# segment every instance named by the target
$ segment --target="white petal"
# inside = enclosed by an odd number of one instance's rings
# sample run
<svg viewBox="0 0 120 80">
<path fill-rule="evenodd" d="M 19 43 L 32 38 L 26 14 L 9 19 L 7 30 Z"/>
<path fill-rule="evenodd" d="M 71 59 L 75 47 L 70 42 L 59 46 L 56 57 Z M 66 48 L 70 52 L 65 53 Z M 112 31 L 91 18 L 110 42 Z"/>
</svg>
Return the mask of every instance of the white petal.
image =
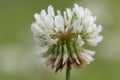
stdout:
<svg viewBox="0 0 120 80">
<path fill-rule="evenodd" d="M 77 28 L 80 27 L 80 21 L 79 20 L 75 20 L 73 23 L 73 29 L 76 33 Z"/>
<path fill-rule="evenodd" d="M 78 13 L 79 11 L 80 13 L 78 4 L 74 4 L 74 6 L 73 11 L 77 13 L 78 16 Z"/>
<path fill-rule="evenodd" d="M 77 42 L 80 46 L 84 45 L 84 41 L 82 39 L 80 35 L 78 35 Z"/>
<path fill-rule="evenodd" d="M 49 41 L 51 40 L 51 38 L 49 34 L 46 35 L 46 40 Z"/>
<path fill-rule="evenodd" d="M 83 52 L 91 56 L 94 56 L 95 55 L 95 51 L 91 51 L 91 50 L 84 49 L 84 51 Z"/>
<path fill-rule="evenodd" d="M 55 39 L 51 39 L 51 45 L 56 44 L 57 44 L 58 40 L 57 38 Z"/>
<path fill-rule="evenodd" d="M 49 49 L 48 46 L 43 46 L 45 47 L 41 47 L 39 52 L 36 53 L 37 58 L 38 57 L 42 57 L 40 58 L 45 57 L 46 57 L 50 54 L 46 54 L 46 53 L 48 50 Z"/>
<path fill-rule="evenodd" d="M 77 57 L 75 53 L 73 53 L 72 57 L 76 60 L 77 64 L 80 64 L 80 62 Z"/>
<path fill-rule="evenodd" d="M 53 33 L 54 23 L 53 17 L 51 15 L 47 15 L 47 24 L 49 25 L 46 26 L 49 31 L 49 33 Z"/>
<path fill-rule="evenodd" d="M 69 54 L 68 56 L 67 45 L 65 43 L 63 47 L 64 47 L 64 52 L 63 59 L 63 63 L 61 64 L 63 64 L 68 60 Z"/>
<path fill-rule="evenodd" d="M 55 17 L 55 24 L 56 28 L 59 28 L 57 29 L 63 32 L 64 32 L 64 20 L 62 16 L 60 15 L 59 15 Z"/>
<path fill-rule="evenodd" d="M 73 23 L 73 26 L 76 27 L 80 26 L 80 21 L 79 20 L 75 20 Z"/>
<path fill-rule="evenodd" d="M 67 26 L 68 22 L 66 12 L 64 10 L 64 17 L 65 23 Z"/>
<path fill-rule="evenodd" d="M 47 17 L 47 21 L 52 29 L 53 25 L 54 27 L 54 21 L 52 16 L 48 15 Z"/>
<path fill-rule="evenodd" d="M 91 16 L 91 13 L 89 9 L 85 8 L 85 16 Z"/>
<path fill-rule="evenodd" d="M 94 58 L 89 55 L 85 53 L 81 53 L 80 56 L 80 58 L 84 59 L 87 63 L 88 64 L 94 60 Z"/>
<path fill-rule="evenodd" d="M 77 11 L 79 8 L 78 4 L 74 4 L 74 7 Z"/>
<path fill-rule="evenodd" d="M 41 25 L 42 28 L 44 25 L 42 20 L 41 19 L 40 15 L 37 13 L 35 13 L 34 16 L 36 20 L 37 24 Z"/>
<path fill-rule="evenodd" d="M 94 39 L 90 39 L 86 40 L 89 42 L 87 43 L 93 46 L 96 46 L 97 44 L 98 43 L 102 41 L 103 40 L 103 36 L 99 36 Z"/>
<path fill-rule="evenodd" d="M 58 66 L 57 65 L 61 59 L 61 55 L 58 55 L 58 56 L 54 64 L 54 66 Z"/>
<path fill-rule="evenodd" d="M 92 24 L 91 26 L 86 28 L 87 33 L 92 33 L 96 30 L 97 26 L 96 24 Z"/>
<path fill-rule="evenodd" d="M 77 15 L 78 16 L 79 16 L 80 12 L 81 14 L 79 6 L 76 4 L 74 4 L 74 8 L 73 11 L 75 11 Z"/>
<path fill-rule="evenodd" d="M 35 35 L 41 33 L 43 33 L 43 30 L 35 23 L 34 22 L 31 26 L 31 29 Z"/>
<path fill-rule="evenodd" d="M 80 7 L 78 12 L 80 13 L 78 14 L 80 18 L 83 18 L 84 16 L 84 8 L 82 7 Z"/>
<path fill-rule="evenodd" d="M 57 14 L 60 15 L 61 15 L 61 11 L 59 10 L 57 10 Z"/>
<path fill-rule="evenodd" d="M 98 43 L 102 41 L 103 40 L 103 36 L 99 36 L 94 39 L 92 40 L 96 43 Z"/>
<path fill-rule="evenodd" d="M 96 38 L 95 41 L 96 43 L 97 41 L 97 43 L 102 41 L 103 40 L 103 36 L 100 36 Z"/>
<path fill-rule="evenodd" d="M 47 17 L 46 11 L 43 9 L 40 14 L 40 16 L 42 19 L 46 19 Z"/>
<path fill-rule="evenodd" d="M 34 39 L 36 42 L 37 43 L 42 47 L 46 45 L 46 43 L 45 39 L 40 38 L 38 37 L 34 37 Z"/>
<path fill-rule="evenodd" d="M 50 46 L 57 43 L 58 39 L 52 39 L 50 35 L 48 34 L 47 33 L 46 38 L 48 45 L 50 45 Z"/>
<path fill-rule="evenodd" d="M 69 18 L 69 21 L 72 17 L 72 12 L 70 8 L 67 8 L 66 10 L 68 18 Z"/>
<path fill-rule="evenodd" d="M 103 26 L 99 25 L 96 30 L 97 34 L 98 33 L 102 31 L 102 27 Z"/>
<path fill-rule="evenodd" d="M 103 31 L 102 30 L 102 26 L 100 24 L 97 28 L 97 26 L 91 26 L 91 28 L 92 29 L 88 28 L 87 33 L 89 30 L 90 34 L 90 38 L 94 38 L 99 37 L 99 32 Z M 91 30 L 91 31 L 90 32 L 90 30 Z"/>
<path fill-rule="evenodd" d="M 74 10 L 76 13 L 79 19 L 80 17 L 80 19 L 83 18 L 84 14 L 84 8 L 83 7 L 79 7 L 79 5 L 75 4 L 74 5 Z"/>
<path fill-rule="evenodd" d="M 90 17 L 91 23 L 89 24 L 93 24 L 96 20 L 97 18 L 95 15 L 94 17 L 92 16 Z"/>
<path fill-rule="evenodd" d="M 96 17 L 90 16 L 88 16 L 87 19 L 86 24 L 87 22 L 88 26 L 90 26 L 96 21 Z"/>
<path fill-rule="evenodd" d="M 41 20 L 40 19 L 40 15 L 37 13 L 35 13 L 34 16 L 37 21 Z"/>
<path fill-rule="evenodd" d="M 48 14 L 52 16 L 54 16 L 54 10 L 53 6 L 50 5 L 48 8 Z"/>
<path fill-rule="evenodd" d="M 83 27 L 80 25 L 80 21 L 79 20 L 75 20 L 73 23 L 73 30 L 76 34 L 76 32 L 80 32 L 81 31 Z"/>
<path fill-rule="evenodd" d="M 66 52 L 63 56 L 63 60 L 62 64 L 63 64 L 67 61 L 68 57 L 69 57 L 67 53 Z"/>
<path fill-rule="evenodd" d="M 94 58 L 88 55 L 87 56 L 86 54 L 84 59 L 88 62 L 88 64 L 94 60 Z"/>
</svg>

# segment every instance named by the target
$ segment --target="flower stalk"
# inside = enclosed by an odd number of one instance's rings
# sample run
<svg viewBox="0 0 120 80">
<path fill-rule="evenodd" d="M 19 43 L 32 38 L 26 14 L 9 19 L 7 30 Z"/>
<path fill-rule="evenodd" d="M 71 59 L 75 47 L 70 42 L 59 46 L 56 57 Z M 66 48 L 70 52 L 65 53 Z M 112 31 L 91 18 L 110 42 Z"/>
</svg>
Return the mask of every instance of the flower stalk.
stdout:
<svg viewBox="0 0 120 80">
<path fill-rule="evenodd" d="M 66 80 L 70 80 L 70 74 L 71 68 L 70 63 L 67 64 L 66 75 Z"/>
</svg>

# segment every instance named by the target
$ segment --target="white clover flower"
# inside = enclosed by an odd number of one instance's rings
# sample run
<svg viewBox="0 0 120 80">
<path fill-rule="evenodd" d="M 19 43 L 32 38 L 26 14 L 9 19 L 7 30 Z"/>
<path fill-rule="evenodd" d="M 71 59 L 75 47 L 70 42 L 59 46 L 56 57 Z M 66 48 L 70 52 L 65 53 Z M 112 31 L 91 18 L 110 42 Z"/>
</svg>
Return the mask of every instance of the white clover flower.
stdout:
<svg viewBox="0 0 120 80">
<path fill-rule="evenodd" d="M 47 11 L 44 10 L 44 9 L 38 14 L 37 12 L 34 16 L 36 20 L 31 26 L 34 36 L 34 38 L 39 45 L 46 48 L 42 53 L 42 55 L 47 55 L 47 59 L 48 59 L 47 65 L 51 65 L 54 69 L 55 66 L 56 70 L 56 71 L 60 70 L 64 67 L 68 68 L 67 67 L 68 63 L 69 64 L 74 67 L 78 68 L 90 63 L 91 62 L 95 59 L 93 57 L 95 54 L 95 52 L 90 50 L 84 49 L 83 45 L 88 45 L 95 46 L 100 42 L 103 40 L 103 36 L 102 36 L 98 34 L 102 31 L 102 27 L 101 25 L 97 26 L 95 22 L 97 17 L 93 16 L 89 9 L 81 7 L 76 4 L 74 4 L 74 8 L 73 9 L 67 8 L 62 14 L 60 10 L 57 10 L 57 12 L 55 12 L 53 7 L 51 5 L 49 6 Z M 55 14 L 56 13 L 58 14 Z"/>
</svg>

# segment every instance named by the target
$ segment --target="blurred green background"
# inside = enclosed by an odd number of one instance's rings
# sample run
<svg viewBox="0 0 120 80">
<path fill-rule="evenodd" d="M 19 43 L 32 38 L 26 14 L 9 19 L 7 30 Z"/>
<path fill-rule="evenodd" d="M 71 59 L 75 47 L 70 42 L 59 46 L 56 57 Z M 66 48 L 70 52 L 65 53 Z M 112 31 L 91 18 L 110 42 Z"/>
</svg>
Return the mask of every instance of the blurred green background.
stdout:
<svg viewBox="0 0 120 80">
<path fill-rule="evenodd" d="M 72 69 L 71 76 L 71 80 L 120 80 L 120 35 L 120 1 L 118 0 L 0 0 L 0 80 L 65 80 L 65 70 L 59 73 L 55 74 L 53 69 L 52 71 L 49 67 L 45 67 L 41 62 L 41 59 L 35 57 L 35 53 L 39 50 L 39 46 L 34 42 L 30 28 L 31 23 L 35 21 L 33 16 L 35 12 L 40 12 L 40 10 L 45 8 L 46 9 L 50 4 L 53 5 L 55 9 L 60 9 L 61 11 L 65 10 L 66 7 L 70 7 L 72 8 L 74 3 L 77 3 L 81 6 L 89 8 L 92 11 L 93 15 L 96 15 L 98 19 L 97 18 L 97 23 L 99 23 L 103 26 L 103 30 L 102 34 L 104 38 L 103 42 L 101 43 L 96 47 L 95 47 L 91 49 L 96 50 L 97 55 L 96 53 L 95 59 L 97 59 L 92 63 L 81 69 Z"/>
</svg>

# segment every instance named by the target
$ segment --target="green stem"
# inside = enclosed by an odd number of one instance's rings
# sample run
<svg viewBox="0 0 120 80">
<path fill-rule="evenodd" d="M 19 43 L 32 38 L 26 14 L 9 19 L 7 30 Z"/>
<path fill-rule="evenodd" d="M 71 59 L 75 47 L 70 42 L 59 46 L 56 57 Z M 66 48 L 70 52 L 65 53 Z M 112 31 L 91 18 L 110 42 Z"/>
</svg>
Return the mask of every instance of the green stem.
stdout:
<svg viewBox="0 0 120 80">
<path fill-rule="evenodd" d="M 69 61 L 67 64 L 66 75 L 66 80 L 70 80 L 70 71 L 71 69 Z"/>
</svg>

